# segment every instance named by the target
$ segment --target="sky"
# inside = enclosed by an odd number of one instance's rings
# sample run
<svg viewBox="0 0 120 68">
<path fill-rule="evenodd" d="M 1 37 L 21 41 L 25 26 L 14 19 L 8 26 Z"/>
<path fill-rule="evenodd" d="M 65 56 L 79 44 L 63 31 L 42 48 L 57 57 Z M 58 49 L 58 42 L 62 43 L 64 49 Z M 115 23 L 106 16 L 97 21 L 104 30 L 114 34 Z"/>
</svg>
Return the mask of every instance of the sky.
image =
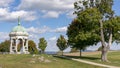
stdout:
<svg viewBox="0 0 120 68">
<path fill-rule="evenodd" d="M 75 17 L 75 15 L 73 15 L 74 10 L 74 6 L 73 3 L 77 0 L 0 0 L 0 42 L 1 42 L 5 40 L 9 39 L 9 34 L 14 27 L 17 26 L 18 23 L 17 18 L 18 20 L 18 16 L 20 16 L 20 19 L 21 25 L 25 27 L 27 32 L 29 33 L 29 39 L 31 39 L 35 41 L 38 46 L 39 38 L 40 38 L 44 37 L 47 41 L 48 45 L 46 49 L 46 51 L 57 51 L 59 50 L 56 45 L 56 41 L 60 35 L 64 35 L 64 36 L 67 40 L 67 36 L 66 34 L 67 28 L 71 22 Z M 115 14 L 120 16 L 120 0 L 114 0 L 113 10 L 115 11 Z M 114 43 L 111 49 L 120 49 L 120 46 L 115 43 Z M 94 50 L 99 47 L 99 43 L 98 46 L 94 46 L 87 48 L 91 50 L 94 49 Z M 67 49 L 70 50 L 70 48 Z"/>
</svg>

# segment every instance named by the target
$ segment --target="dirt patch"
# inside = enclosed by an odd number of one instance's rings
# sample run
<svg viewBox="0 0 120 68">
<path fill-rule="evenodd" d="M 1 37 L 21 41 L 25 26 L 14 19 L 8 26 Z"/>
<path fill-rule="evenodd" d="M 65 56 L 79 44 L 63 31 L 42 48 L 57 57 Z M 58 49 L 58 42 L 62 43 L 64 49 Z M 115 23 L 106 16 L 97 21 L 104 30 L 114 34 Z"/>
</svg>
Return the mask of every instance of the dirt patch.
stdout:
<svg viewBox="0 0 120 68">
<path fill-rule="evenodd" d="M 82 52 L 83 57 L 84 56 L 88 55 L 92 55 L 101 54 L 101 52 L 99 51 L 95 51 L 93 52 Z M 75 52 L 73 53 L 66 53 L 63 55 L 74 56 L 79 56 L 81 54 L 79 52 Z"/>
</svg>

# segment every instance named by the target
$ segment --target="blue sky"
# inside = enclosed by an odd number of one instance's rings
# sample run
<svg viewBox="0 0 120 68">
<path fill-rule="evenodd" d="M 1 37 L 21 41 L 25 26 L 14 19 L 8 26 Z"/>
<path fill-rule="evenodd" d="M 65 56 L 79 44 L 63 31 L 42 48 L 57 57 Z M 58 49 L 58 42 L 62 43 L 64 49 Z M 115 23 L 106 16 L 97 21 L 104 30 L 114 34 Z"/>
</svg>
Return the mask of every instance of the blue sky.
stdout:
<svg viewBox="0 0 120 68">
<path fill-rule="evenodd" d="M 29 34 L 29 39 L 30 39 L 34 40 L 38 45 L 39 38 L 43 37 L 47 40 L 48 44 L 48 48 L 47 46 L 46 51 L 57 51 L 58 49 L 55 44 L 56 44 L 56 41 L 60 34 L 64 35 L 67 40 L 66 32 L 67 28 L 67 27 L 71 22 L 72 20 L 75 16 L 72 14 L 74 10 L 74 8 L 73 3 L 77 0 L 0 0 L 0 42 L 5 41 L 3 40 L 9 39 L 9 33 L 12 29 L 12 28 L 18 24 L 17 21 L 18 16 L 22 17 L 21 18 L 21 22 L 22 26 L 24 26 Z M 115 10 L 115 14 L 118 15 L 120 15 L 120 0 L 114 0 L 114 3 L 113 10 Z M 115 45 L 114 43 L 112 49 L 120 49 L 120 46 L 115 47 L 116 43 Z M 96 46 L 92 47 L 87 48 L 89 49 L 94 49 L 98 47 L 99 46 Z"/>
</svg>

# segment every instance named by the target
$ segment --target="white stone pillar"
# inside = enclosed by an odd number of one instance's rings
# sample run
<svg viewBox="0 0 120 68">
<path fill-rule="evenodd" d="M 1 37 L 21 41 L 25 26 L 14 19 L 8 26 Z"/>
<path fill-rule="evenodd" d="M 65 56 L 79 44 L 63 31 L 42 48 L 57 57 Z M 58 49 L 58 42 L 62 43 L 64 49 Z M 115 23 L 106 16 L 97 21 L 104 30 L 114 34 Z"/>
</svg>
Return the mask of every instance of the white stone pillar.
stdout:
<svg viewBox="0 0 120 68">
<path fill-rule="evenodd" d="M 26 42 L 27 52 L 28 50 L 28 40 L 27 38 Z"/>
<path fill-rule="evenodd" d="M 25 49 L 24 42 L 25 42 L 23 38 L 22 40 L 22 43 L 23 53 L 25 53 Z"/>
<path fill-rule="evenodd" d="M 13 51 L 12 46 L 13 41 L 14 40 L 10 39 L 10 53 L 11 55 Z"/>
<path fill-rule="evenodd" d="M 28 40 L 27 38 L 26 45 L 27 49 L 27 53 L 25 54 L 29 54 L 28 47 Z"/>
<path fill-rule="evenodd" d="M 15 48 L 16 54 L 18 50 L 17 49 L 17 38 L 15 41 Z"/>
</svg>

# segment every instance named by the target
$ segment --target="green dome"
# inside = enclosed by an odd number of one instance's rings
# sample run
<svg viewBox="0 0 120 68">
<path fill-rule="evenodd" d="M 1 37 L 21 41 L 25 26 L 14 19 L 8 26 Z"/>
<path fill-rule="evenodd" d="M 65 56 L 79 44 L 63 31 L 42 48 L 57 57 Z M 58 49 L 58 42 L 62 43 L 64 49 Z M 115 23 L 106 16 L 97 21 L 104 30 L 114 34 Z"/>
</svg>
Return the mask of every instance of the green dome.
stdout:
<svg viewBox="0 0 120 68">
<path fill-rule="evenodd" d="M 17 26 L 15 26 L 12 30 L 12 32 L 26 32 L 26 29 L 23 27 L 19 25 Z"/>
<path fill-rule="evenodd" d="M 23 26 L 22 27 L 18 18 L 18 25 L 13 28 L 9 35 L 10 36 L 28 36 L 28 34 L 26 30 Z"/>
</svg>

